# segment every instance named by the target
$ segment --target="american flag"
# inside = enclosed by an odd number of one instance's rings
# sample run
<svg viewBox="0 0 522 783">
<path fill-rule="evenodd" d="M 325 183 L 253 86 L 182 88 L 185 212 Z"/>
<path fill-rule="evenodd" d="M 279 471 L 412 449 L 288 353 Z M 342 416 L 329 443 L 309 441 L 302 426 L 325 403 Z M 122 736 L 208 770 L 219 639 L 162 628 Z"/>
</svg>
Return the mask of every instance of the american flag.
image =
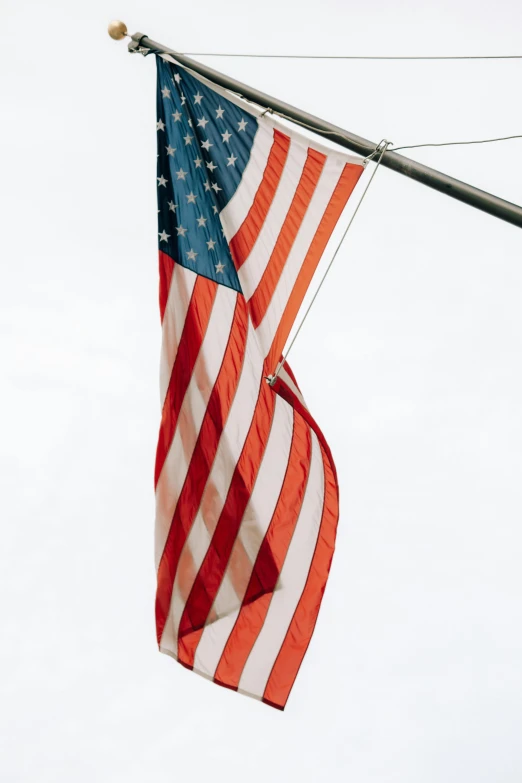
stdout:
<svg viewBox="0 0 522 783">
<path fill-rule="evenodd" d="M 313 274 L 340 215 L 363 170 L 361 161 L 319 146 L 276 122 L 261 110 L 163 57 L 157 57 L 158 219 L 162 340 L 160 381 L 162 413 L 155 469 L 156 499 L 157 636 L 160 650 L 212 681 L 283 710 L 313 633 L 332 558 L 338 517 L 338 484 L 329 446 L 307 408 L 291 370 L 285 362 L 272 386 L 266 378 L 273 375 Z"/>
</svg>

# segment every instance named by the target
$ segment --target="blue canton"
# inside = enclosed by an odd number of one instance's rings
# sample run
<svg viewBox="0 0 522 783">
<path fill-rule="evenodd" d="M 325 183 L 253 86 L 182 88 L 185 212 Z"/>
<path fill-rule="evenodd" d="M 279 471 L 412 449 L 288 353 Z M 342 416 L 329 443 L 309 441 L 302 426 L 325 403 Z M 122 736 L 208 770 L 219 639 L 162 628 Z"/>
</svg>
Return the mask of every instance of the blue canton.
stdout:
<svg viewBox="0 0 522 783">
<path fill-rule="evenodd" d="M 157 64 L 158 210 L 159 248 L 181 265 L 203 276 L 241 292 L 239 280 L 220 221 L 219 214 L 235 193 L 249 159 L 258 124 L 254 115 L 246 111 L 194 78 L 187 70 L 156 57 Z"/>
</svg>

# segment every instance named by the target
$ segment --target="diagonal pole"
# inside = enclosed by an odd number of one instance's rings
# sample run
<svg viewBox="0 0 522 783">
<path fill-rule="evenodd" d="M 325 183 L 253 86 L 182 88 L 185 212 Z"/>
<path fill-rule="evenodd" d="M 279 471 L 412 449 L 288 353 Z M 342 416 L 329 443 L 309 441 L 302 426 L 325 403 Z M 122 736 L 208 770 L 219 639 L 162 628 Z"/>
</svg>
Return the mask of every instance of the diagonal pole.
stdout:
<svg viewBox="0 0 522 783">
<path fill-rule="evenodd" d="M 287 118 L 346 148 L 363 156 L 373 153 L 378 148 L 376 144 L 258 90 L 150 39 L 142 33 L 135 33 L 131 38 L 128 49 L 133 52 L 168 54 L 181 64 L 221 86 L 234 92 L 255 103 Z M 397 153 L 387 150 L 381 161 L 382 165 L 480 210 L 522 228 L 522 207 L 507 201 Z M 113 23 L 121 25 L 121 35 L 111 35 L 116 38 L 123 38 L 127 33 L 124 23 Z"/>
</svg>

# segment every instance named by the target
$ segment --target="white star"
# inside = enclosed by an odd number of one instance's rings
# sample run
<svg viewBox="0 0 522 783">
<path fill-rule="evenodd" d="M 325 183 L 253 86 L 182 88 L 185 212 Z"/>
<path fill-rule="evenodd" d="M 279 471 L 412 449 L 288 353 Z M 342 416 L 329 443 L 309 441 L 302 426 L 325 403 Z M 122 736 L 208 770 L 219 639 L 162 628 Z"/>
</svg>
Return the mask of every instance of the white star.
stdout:
<svg viewBox="0 0 522 783">
<path fill-rule="evenodd" d="M 180 236 L 184 237 L 188 229 L 187 229 L 180 225 L 179 227 L 176 227 L 177 235 Z"/>
<path fill-rule="evenodd" d="M 196 260 L 196 256 L 198 255 L 191 247 L 191 250 L 186 253 L 188 259 L 194 261 Z"/>
<path fill-rule="evenodd" d="M 218 214 L 219 211 L 217 206 L 213 205 L 213 210 L 214 214 Z"/>
<path fill-rule="evenodd" d="M 215 265 L 216 271 L 216 273 L 223 273 L 223 268 L 224 270 L 225 265 L 220 262 L 217 263 L 219 264 Z"/>
<path fill-rule="evenodd" d="M 163 97 L 166 98 L 170 98 L 171 94 L 171 90 L 166 87 L 164 87 L 161 91 Z"/>
<path fill-rule="evenodd" d="M 224 109 L 220 108 L 222 107 L 220 105 L 217 110 L 216 108 L 216 116 L 218 119 L 222 119 L 224 113 Z"/>
<path fill-rule="evenodd" d="M 168 240 L 170 236 L 163 230 L 159 235 L 160 241 L 168 241 Z"/>
<path fill-rule="evenodd" d="M 240 131 L 244 131 L 246 130 L 246 126 L 248 123 L 248 121 L 245 121 L 243 118 L 238 124 L 238 130 Z"/>
<path fill-rule="evenodd" d="M 173 202 L 174 201 L 170 201 L 168 202 L 169 210 L 175 212 L 178 205 Z"/>
<path fill-rule="evenodd" d="M 182 107 L 184 105 L 186 101 L 186 97 L 182 94 L 181 95 L 181 103 Z"/>
<path fill-rule="evenodd" d="M 232 154 L 231 156 L 227 158 L 228 161 L 227 166 L 235 166 L 235 163 L 238 158 Z"/>
<path fill-rule="evenodd" d="M 161 119 L 160 118 L 157 122 L 157 130 L 161 130 L 162 132 L 165 128 L 165 125 Z"/>
<path fill-rule="evenodd" d="M 216 244 L 216 242 L 212 239 L 210 239 L 210 240 L 206 242 L 208 250 L 213 250 Z"/>
<path fill-rule="evenodd" d="M 206 221 L 207 223 L 207 218 L 206 218 L 202 216 L 197 219 L 198 227 L 205 227 Z"/>
<path fill-rule="evenodd" d="M 176 172 L 178 181 L 180 179 L 185 180 L 186 176 L 187 176 L 187 172 L 185 172 L 181 167 L 180 170 Z"/>
<path fill-rule="evenodd" d="M 193 125 L 192 120 L 190 119 L 188 119 L 188 124 L 192 129 Z"/>
<path fill-rule="evenodd" d="M 162 186 L 166 187 L 166 184 L 168 180 L 163 177 L 163 175 L 162 175 L 156 179 L 158 179 L 158 186 Z"/>
<path fill-rule="evenodd" d="M 211 187 L 216 193 L 222 190 L 217 184 L 218 183 L 213 183 Z"/>
<path fill-rule="evenodd" d="M 188 134 L 184 137 L 185 145 L 190 145 L 193 139 L 193 137 L 189 134 Z"/>
<path fill-rule="evenodd" d="M 174 121 L 176 122 L 180 121 L 182 116 L 180 112 L 176 110 L 172 115 L 174 117 Z"/>
<path fill-rule="evenodd" d="M 213 171 L 218 167 L 211 161 L 206 163 L 206 167 L 211 171 Z"/>
<path fill-rule="evenodd" d="M 220 134 L 222 135 L 223 143 L 228 143 L 229 139 L 230 139 L 232 134 L 229 133 L 227 129 L 225 132 L 226 133 Z"/>
<path fill-rule="evenodd" d="M 199 157 L 194 160 L 194 163 L 197 169 L 198 168 L 202 166 L 203 160 Z"/>
<path fill-rule="evenodd" d="M 209 121 L 204 117 L 199 119 L 198 120 L 197 124 L 200 128 L 201 127 L 205 128 Z"/>
<path fill-rule="evenodd" d="M 169 145 L 169 146 L 166 147 L 167 154 L 170 156 L 174 156 L 176 149 Z"/>
<path fill-rule="evenodd" d="M 194 101 L 196 105 L 201 103 L 203 96 L 199 94 L 199 90 L 198 92 L 194 97 Z"/>
<path fill-rule="evenodd" d="M 210 191 L 211 187 L 209 182 L 207 180 L 204 184 L 204 188 L 206 192 Z"/>
<path fill-rule="evenodd" d="M 178 84 L 180 83 L 181 79 L 180 75 L 177 72 L 174 77 L 173 76 L 175 82 Z"/>
<path fill-rule="evenodd" d="M 186 195 L 187 201 L 187 203 L 191 203 L 195 204 L 197 196 L 191 192 L 190 194 Z"/>
<path fill-rule="evenodd" d="M 208 151 L 213 145 L 209 140 L 207 140 L 203 142 L 201 146 Z"/>
</svg>

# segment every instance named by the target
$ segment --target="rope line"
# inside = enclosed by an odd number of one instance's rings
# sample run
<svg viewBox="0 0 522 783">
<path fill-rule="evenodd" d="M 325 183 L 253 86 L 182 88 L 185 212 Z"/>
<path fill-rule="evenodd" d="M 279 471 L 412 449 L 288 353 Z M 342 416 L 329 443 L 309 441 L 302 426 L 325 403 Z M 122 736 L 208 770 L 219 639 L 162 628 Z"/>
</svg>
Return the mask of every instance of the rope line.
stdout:
<svg viewBox="0 0 522 783">
<path fill-rule="evenodd" d="M 362 163 L 365 164 L 379 154 L 379 156 L 371 176 L 349 221 L 321 280 L 307 308 L 286 352 L 278 364 L 273 375 L 266 378 L 271 387 L 275 382 L 281 369 L 284 365 L 291 350 L 319 293 L 334 262 L 358 211 L 374 178 L 382 159 L 390 144 L 392 144 L 383 138 L 376 148 Z"/>
</svg>

